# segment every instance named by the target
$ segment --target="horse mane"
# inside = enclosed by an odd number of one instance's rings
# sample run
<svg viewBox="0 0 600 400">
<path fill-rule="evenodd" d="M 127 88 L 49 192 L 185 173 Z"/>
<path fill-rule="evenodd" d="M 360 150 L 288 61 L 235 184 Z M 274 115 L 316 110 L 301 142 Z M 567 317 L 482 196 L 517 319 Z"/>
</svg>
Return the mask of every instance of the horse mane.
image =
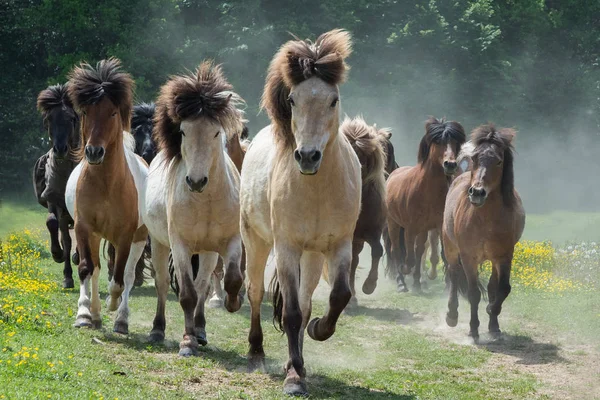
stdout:
<svg viewBox="0 0 600 400">
<path fill-rule="evenodd" d="M 156 107 L 154 102 L 148 103 L 143 102 L 143 103 L 136 104 L 133 108 L 133 111 L 131 121 L 131 129 L 133 130 L 134 128 L 148 123 L 152 125 Z"/>
<path fill-rule="evenodd" d="M 474 129 L 471 134 L 471 141 L 475 147 L 473 153 L 475 155 L 481 150 L 480 147 L 485 144 L 497 146 L 504 153 L 504 157 L 501 184 L 501 190 L 505 206 L 512 208 L 516 199 L 514 193 L 514 148 L 512 143 L 516 133 L 515 129 L 507 128 L 497 129 L 493 124 L 489 123 L 480 126 Z"/>
<path fill-rule="evenodd" d="M 249 136 L 249 130 L 247 126 L 247 125 L 244 124 L 242 131 L 240 134 L 240 139 L 241 141 L 248 140 Z"/>
<path fill-rule="evenodd" d="M 132 152 L 133 153 L 135 153 L 135 148 L 136 144 L 134 136 L 129 132 L 124 130 L 123 135 L 123 142 L 124 148 Z"/>
<path fill-rule="evenodd" d="M 462 145 L 459 154 L 456 159 L 457 164 L 460 166 L 463 161 L 466 160 L 468 161 L 472 156 L 475 148 L 472 141 L 469 140 Z"/>
<path fill-rule="evenodd" d="M 236 107 L 244 102 L 238 94 L 232 91 L 233 87 L 226 79 L 220 65 L 216 65 L 210 60 L 199 65 L 195 72 L 189 72 L 185 75 L 171 76 L 166 84 L 162 86 L 156 106 L 153 135 L 159 150 L 165 151 L 165 160 L 168 161 L 181 156 L 181 150 L 182 134 L 180 130 L 180 124 L 183 120 L 204 117 L 217 121 L 223 128 L 227 140 L 242 130 L 243 118 L 243 112 Z"/>
<path fill-rule="evenodd" d="M 439 120 L 431 116 L 425 123 L 425 128 L 426 132 L 421 141 L 419 146 L 418 161 L 421 164 L 427 161 L 430 149 L 433 144 L 446 144 L 451 141 L 455 141 L 458 145 L 458 149 L 459 153 L 462 145 L 466 140 L 466 137 L 464 129 L 460 123 L 453 121 L 447 121 L 443 118 Z"/>
<path fill-rule="evenodd" d="M 106 97 L 119 109 L 123 130 L 130 131 L 132 102 L 134 83 L 130 74 L 126 73 L 121 70 L 121 63 L 119 59 L 112 57 L 107 60 L 102 60 L 97 63 L 95 67 L 85 62 L 74 68 L 69 74 L 68 94 L 76 109 L 80 110 L 84 106 L 96 104 Z"/>
<path fill-rule="evenodd" d="M 37 109 L 42 115 L 44 120 L 47 118 L 51 110 L 57 107 L 74 109 L 73 104 L 68 95 L 68 84 L 59 84 L 50 86 L 40 92 L 37 98 Z"/>
<path fill-rule="evenodd" d="M 384 168 L 386 156 L 384 148 L 384 141 L 388 139 L 389 130 L 381 130 L 386 133 L 381 134 L 375 126 L 368 125 L 360 115 L 352 119 L 346 116 L 340 127 L 340 131 L 346 138 L 349 142 L 361 161 L 363 186 L 373 182 L 380 182 L 383 186 L 383 179 L 378 179 L 384 177 Z"/>
<path fill-rule="evenodd" d="M 284 44 L 275 55 L 270 64 L 261 101 L 261 108 L 266 110 L 274 126 L 274 136 L 286 145 L 293 145 L 294 140 L 291 125 L 291 107 L 288 99 L 291 88 L 312 77 L 318 77 L 328 84 L 337 85 L 343 82 L 349 69 L 344 61 L 352 52 L 351 36 L 347 31 L 340 29 L 335 29 L 319 36 L 315 42 L 296 38 Z"/>
</svg>

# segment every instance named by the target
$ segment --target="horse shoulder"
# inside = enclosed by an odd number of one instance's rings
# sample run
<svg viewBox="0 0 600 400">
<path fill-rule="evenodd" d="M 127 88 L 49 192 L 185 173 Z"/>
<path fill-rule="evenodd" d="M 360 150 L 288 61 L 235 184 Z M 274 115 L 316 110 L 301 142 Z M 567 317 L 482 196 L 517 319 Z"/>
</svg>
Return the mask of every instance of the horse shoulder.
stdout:
<svg viewBox="0 0 600 400">
<path fill-rule="evenodd" d="M 167 230 L 168 230 L 167 217 L 167 201 L 169 182 L 168 172 L 171 164 L 164 159 L 164 152 L 159 152 L 151 164 L 149 169 L 142 211 L 142 218 L 149 230 L 151 236 L 160 242 L 164 245 L 169 245 Z"/>
<path fill-rule="evenodd" d="M 77 186 L 82 172 L 83 164 L 79 163 L 74 169 L 71 173 L 67 182 L 65 193 L 65 200 L 67 208 L 71 216 L 75 217 L 75 206 Z"/>
</svg>

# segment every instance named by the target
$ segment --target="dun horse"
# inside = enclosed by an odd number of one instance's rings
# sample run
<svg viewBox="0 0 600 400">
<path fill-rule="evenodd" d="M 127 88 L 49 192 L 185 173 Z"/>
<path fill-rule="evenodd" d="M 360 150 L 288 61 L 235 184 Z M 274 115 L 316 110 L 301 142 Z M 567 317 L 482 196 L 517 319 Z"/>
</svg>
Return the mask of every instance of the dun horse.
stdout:
<svg viewBox="0 0 600 400">
<path fill-rule="evenodd" d="M 514 187 L 513 154 L 513 140 L 516 133 L 511 129 L 497 129 L 492 125 L 483 125 L 472 131 L 471 140 L 474 146 L 471 158 L 472 162 L 472 170 L 461 175 L 453 182 L 446 200 L 442 235 L 445 255 L 449 265 L 447 273 L 450 277 L 450 294 L 446 319 L 447 324 L 452 327 L 457 326 L 458 312 L 458 292 L 467 295 L 471 306 L 470 335 L 477 342 L 479 335 L 478 305 L 481 297 L 481 292 L 478 277 L 478 266 L 486 260 L 492 261 L 492 272 L 487 289 L 489 298 L 489 303 L 486 309 L 489 315 L 489 331 L 494 337 L 500 334 L 498 319 L 504 301 L 511 291 L 510 276 L 514 247 L 522 235 L 525 223 L 525 214 L 520 197 Z"/>
<path fill-rule="evenodd" d="M 384 149 L 387 149 L 391 132 L 387 129 L 378 129 L 374 126 L 369 126 L 360 116 L 353 119 L 346 118 L 340 128 L 341 133 L 347 138 L 358 157 L 361 164 L 362 194 L 361 203 L 361 209 L 353 236 L 352 251 L 352 260 L 350 278 L 352 297 L 347 307 L 355 307 L 357 303 L 355 285 L 355 278 L 361 252 L 366 241 L 371 248 L 371 266 L 367 277 L 362 287 L 364 294 L 372 294 L 377 286 L 379 262 L 383 254 L 383 248 L 381 244 L 381 236 L 386 224 L 385 193 L 385 172 L 386 154 Z M 328 277 L 328 265 L 325 264 L 322 275 L 327 281 Z"/>
<path fill-rule="evenodd" d="M 339 131 L 339 84 L 343 83 L 347 70 L 345 60 L 351 53 L 351 36 L 343 30 L 334 30 L 321 35 L 315 42 L 294 40 L 283 45 L 270 63 L 261 105 L 267 110 L 272 124 L 259 132 L 248 149 L 243 165 L 240 194 L 241 206 L 241 226 L 247 257 L 248 296 L 251 308 L 250 347 L 248 357 L 250 370 L 264 366 L 263 337 L 260 318 L 260 308 L 264 293 L 264 272 L 269 253 L 273 247 L 277 271 L 274 294 L 274 316 L 287 335 L 289 356 L 285 369 L 284 393 L 302 395 L 307 393 L 304 364 L 302 353 L 304 328 L 314 340 L 324 341 L 334 334 L 337 320 L 352 296 L 349 279 L 352 257 L 352 238 L 360 208 L 361 190 L 360 162 L 348 141 Z M 309 322 L 311 311 L 311 297 L 319 281 L 325 259 L 329 266 L 329 277 L 332 287 L 326 314 Z"/>
<path fill-rule="evenodd" d="M 417 291 L 421 291 L 421 261 L 430 229 L 441 229 L 445 198 L 452 176 L 457 170 L 456 158 L 465 139 L 464 129 L 459 123 L 452 121 L 438 120 L 432 117 L 426 123 L 425 128 L 426 132 L 419 145 L 418 166 L 398 168 L 388 178 L 386 199 L 388 214 L 388 227 L 391 246 L 391 258 L 395 268 L 404 274 L 409 274 L 415 267 L 413 288 Z M 435 265 L 431 265 L 430 278 L 434 279 L 436 274 Z"/>
<path fill-rule="evenodd" d="M 63 274 L 63 288 L 74 288 L 70 255 L 72 244 L 69 229 L 74 222 L 66 207 L 65 198 L 66 184 L 71 173 L 77 164 L 75 155 L 79 147 L 79 119 L 67 94 L 67 85 L 59 85 L 51 86 L 40 92 L 37 101 L 37 107 L 43 118 L 44 126 L 48 131 L 51 139 L 52 149 L 38 159 L 34 167 L 33 180 L 35 192 L 39 203 L 48 209 L 46 225 L 50 234 L 51 250 L 54 261 L 58 263 L 64 263 Z"/>
<path fill-rule="evenodd" d="M 72 173 L 67 184 L 66 198 L 69 211 L 74 215 L 77 246 L 80 252 L 79 275 L 81 283 L 75 327 L 92 326 L 98 329 L 101 325 L 99 292 L 100 242 L 103 237 L 116 247 L 115 271 L 109 286 L 110 295 L 108 309 L 112 311 L 118 309 L 114 327 L 115 332 L 127 334 L 129 309 L 128 300 L 133 283 L 135 266 L 143 251 L 148 233 L 141 219 L 140 208 L 147 175 L 147 167 L 144 161 L 133 152 L 133 139 L 128 132 L 131 117 L 133 82 L 129 74 L 122 71 L 119 60 L 113 58 L 101 61 L 94 67 L 84 62 L 70 73 L 69 96 L 81 115 L 81 129 L 84 157 Z M 92 282 L 91 303 L 89 297 L 89 287 L 90 277 Z"/>
<path fill-rule="evenodd" d="M 159 147 L 159 153 L 151 165 L 145 203 L 145 216 L 151 236 L 152 258 L 156 276 L 156 286 L 158 298 L 157 309 L 150 337 L 154 341 L 163 341 L 165 328 L 165 306 L 169 284 L 168 262 L 170 247 L 179 288 L 179 300 L 185 316 L 185 329 L 179 353 L 182 357 L 197 354 L 198 343 L 207 345 L 205 325 L 204 304 L 208 287 L 219 256 L 223 258 L 226 269 L 224 280 L 226 295 L 225 306 L 229 312 L 237 311 L 241 305 L 240 289 L 243 283 L 240 265 L 242 250 L 239 221 L 231 217 L 239 214 L 239 173 L 225 150 L 225 141 L 242 128 L 241 112 L 235 107 L 243 101 L 224 77 L 220 67 L 204 61 L 193 74 L 172 77 L 162 88 L 157 104 L 154 135 Z M 196 253 L 198 258 L 198 271 L 195 278 L 192 269 L 192 257 Z"/>
</svg>

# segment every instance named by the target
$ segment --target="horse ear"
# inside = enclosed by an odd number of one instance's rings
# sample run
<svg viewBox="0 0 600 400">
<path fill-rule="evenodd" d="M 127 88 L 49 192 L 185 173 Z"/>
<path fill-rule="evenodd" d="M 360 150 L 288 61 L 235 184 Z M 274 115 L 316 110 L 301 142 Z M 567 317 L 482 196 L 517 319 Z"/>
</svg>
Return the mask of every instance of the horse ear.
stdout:
<svg viewBox="0 0 600 400">
<path fill-rule="evenodd" d="M 388 140 L 392 137 L 392 133 L 390 128 L 382 128 L 378 130 L 378 133 L 386 139 Z"/>
<path fill-rule="evenodd" d="M 225 99 L 225 104 L 228 105 L 233 95 L 233 93 L 229 93 L 227 96 L 226 101 Z"/>
<path fill-rule="evenodd" d="M 504 128 L 499 131 L 499 132 L 503 138 L 505 138 L 509 144 L 512 143 L 516 136 L 516 130 L 511 128 Z"/>
</svg>

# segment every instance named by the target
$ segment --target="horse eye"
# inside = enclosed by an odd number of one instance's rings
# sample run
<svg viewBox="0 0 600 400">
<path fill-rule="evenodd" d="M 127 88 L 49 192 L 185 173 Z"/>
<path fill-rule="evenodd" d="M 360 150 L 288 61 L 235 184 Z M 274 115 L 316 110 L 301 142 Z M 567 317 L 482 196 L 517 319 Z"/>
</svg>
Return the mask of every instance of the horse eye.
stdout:
<svg viewBox="0 0 600 400">
<path fill-rule="evenodd" d="M 116 110 L 115 112 L 112 113 L 111 116 L 112 117 L 116 116 L 117 114 Z"/>
<path fill-rule="evenodd" d="M 87 114 L 87 112 L 86 111 L 82 111 L 82 113 L 85 117 Z"/>
<path fill-rule="evenodd" d="M 503 162 L 501 159 L 500 161 L 498 161 L 497 165 L 500 166 L 504 163 Z"/>
<path fill-rule="evenodd" d="M 291 94 L 288 98 L 288 100 L 291 106 L 295 106 L 295 103 L 292 97 L 291 98 Z"/>
<path fill-rule="evenodd" d="M 219 135 L 220 131 L 217 131 L 217 132 L 214 137 L 215 138 Z"/>
<path fill-rule="evenodd" d="M 331 106 L 333 109 L 337 104 L 339 100 L 340 99 L 336 98 L 332 101 Z"/>
<path fill-rule="evenodd" d="M 184 132 L 180 127 L 179 132 L 182 136 L 185 136 L 185 133 Z"/>
</svg>

